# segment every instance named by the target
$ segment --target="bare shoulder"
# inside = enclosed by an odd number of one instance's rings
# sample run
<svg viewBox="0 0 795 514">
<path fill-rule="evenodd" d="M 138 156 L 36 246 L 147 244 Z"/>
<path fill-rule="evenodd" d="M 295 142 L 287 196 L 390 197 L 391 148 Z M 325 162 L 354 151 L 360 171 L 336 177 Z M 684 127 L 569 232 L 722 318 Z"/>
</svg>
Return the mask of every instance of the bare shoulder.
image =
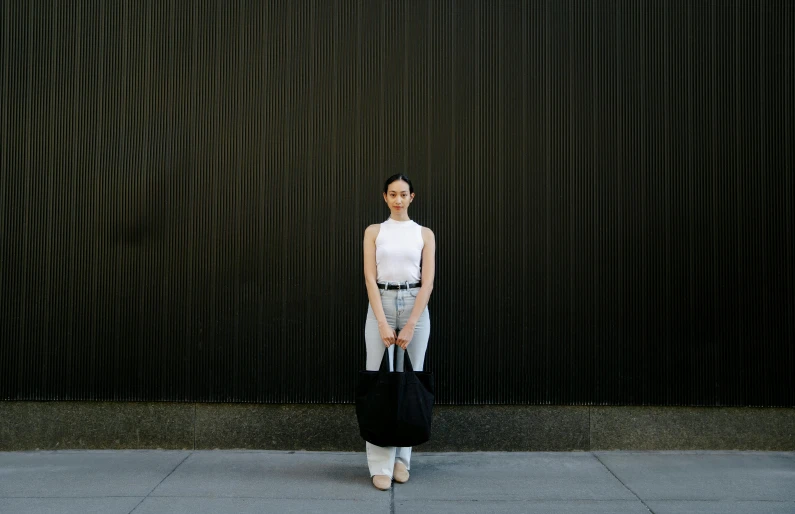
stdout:
<svg viewBox="0 0 795 514">
<path fill-rule="evenodd" d="M 370 239 L 375 239 L 378 235 L 380 231 L 380 224 L 373 224 L 369 226 L 368 226 L 365 232 L 364 236 L 365 240 Z"/>
<path fill-rule="evenodd" d="M 426 243 L 431 242 L 435 242 L 435 237 L 433 232 L 430 228 L 426 227 L 422 227 L 422 237 L 423 239 Z"/>
</svg>

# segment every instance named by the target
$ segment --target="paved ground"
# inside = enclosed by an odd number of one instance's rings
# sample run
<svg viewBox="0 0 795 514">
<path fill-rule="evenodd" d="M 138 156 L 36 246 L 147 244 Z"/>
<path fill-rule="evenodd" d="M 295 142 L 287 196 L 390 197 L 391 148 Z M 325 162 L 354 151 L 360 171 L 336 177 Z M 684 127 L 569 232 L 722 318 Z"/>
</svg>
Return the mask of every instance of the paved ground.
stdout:
<svg viewBox="0 0 795 514">
<path fill-rule="evenodd" d="M 406 513 L 597 513 L 718 513 L 722 514 L 795 513 L 795 452 L 592 452 L 512 453 L 415 453 L 410 481 L 384 493 L 372 488 L 362 453 L 248 451 L 143 451 L 56 451 L 0 453 L 0 513 L 118 514 L 189 513 Z"/>
</svg>

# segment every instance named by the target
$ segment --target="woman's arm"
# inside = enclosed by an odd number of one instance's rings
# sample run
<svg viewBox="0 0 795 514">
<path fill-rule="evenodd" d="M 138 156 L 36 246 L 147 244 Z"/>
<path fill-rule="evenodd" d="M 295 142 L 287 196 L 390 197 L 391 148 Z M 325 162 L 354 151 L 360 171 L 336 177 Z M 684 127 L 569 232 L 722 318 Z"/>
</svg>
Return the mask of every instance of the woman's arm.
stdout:
<svg viewBox="0 0 795 514">
<path fill-rule="evenodd" d="M 377 283 L 377 272 L 375 252 L 376 253 L 375 242 L 380 230 L 380 225 L 375 224 L 368 227 L 365 232 L 363 245 L 364 255 L 364 272 L 367 292 L 370 305 L 378 322 L 379 333 L 384 343 L 387 348 L 396 342 L 396 332 L 389 325 L 385 316 Z"/>
<path fill-rule="evenodd" d="M 415 303 L 410 316 L 405 326 L 401 329 L 397 339 L 397 345 L 404 349 L 407 347 L 413 337 L 414 329 L 418 320 L 424 311 L 429 301 L 432 290 L 435 273 L 435 238 L 433 233 L 430 229 L 423 227 L 422 234 L 424 245 L 422 253 L 421 287 L 415 299 Z"/>
</svg>

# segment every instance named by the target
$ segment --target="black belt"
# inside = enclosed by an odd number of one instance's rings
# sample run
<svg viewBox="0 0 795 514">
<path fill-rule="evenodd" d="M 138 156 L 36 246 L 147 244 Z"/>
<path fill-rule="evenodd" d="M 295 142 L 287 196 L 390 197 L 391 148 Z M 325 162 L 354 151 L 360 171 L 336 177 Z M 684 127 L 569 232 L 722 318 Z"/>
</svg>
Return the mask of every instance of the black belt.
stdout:
<svg viewBox="0 0 795 514">
<path fill-rule="evenodd" d="M 406 283 L 399 284 L 395 283 L 384 284 L 380 283 L 377 284 L 379 289 L 393 290 L 402 289 L 416 288 L 421 286 L 421 282 L 417 282 L 415 283 L 411 283 L 407 285 Z"/>
</svg>

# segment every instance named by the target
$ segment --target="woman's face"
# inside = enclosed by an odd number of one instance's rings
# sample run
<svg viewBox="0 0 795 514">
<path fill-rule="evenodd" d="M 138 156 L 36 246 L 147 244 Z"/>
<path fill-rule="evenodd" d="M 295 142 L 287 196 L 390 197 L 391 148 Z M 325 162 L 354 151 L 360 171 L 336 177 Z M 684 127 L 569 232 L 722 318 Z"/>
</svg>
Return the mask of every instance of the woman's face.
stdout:
<svg viewBox="0 0 795 514">
<path fill-rule="evenodd" d="M 387 193 L 384 193 L 384 198 L 392 213 L 395 214 L 401 214 L 406 212 L 415 194 L 410 193 L 409 185 L 405 181 L 397 180 L 388 185 Z"/>
</svg>

